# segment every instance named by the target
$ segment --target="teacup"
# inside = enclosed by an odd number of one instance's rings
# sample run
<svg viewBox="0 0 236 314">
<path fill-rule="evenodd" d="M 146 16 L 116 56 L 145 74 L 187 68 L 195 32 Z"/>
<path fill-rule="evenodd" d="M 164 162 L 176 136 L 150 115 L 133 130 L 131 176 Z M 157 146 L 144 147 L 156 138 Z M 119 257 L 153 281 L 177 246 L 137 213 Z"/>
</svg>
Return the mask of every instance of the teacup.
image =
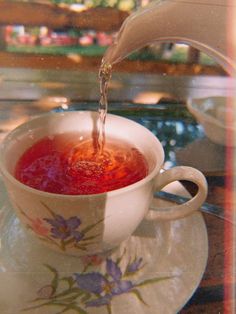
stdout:
<svg viewBox="0 0 236 314">
<path fill-rule="evenodd" d="M 150 131 L 141 125 L 126 118 L 110 114 L 107 115 L 105 126 L 105 134 L 133 143 L 145 157 L 148 164 L 149 172 L 147 176 L 141 180 L 126 187 L 104 193 L 87 195 L 65 195 L 45 192 L 29 187 L 17 180 L 14 176 L 14 170 L 17 162 L 22 154 L 37 141 L 46 136 L 61 133 L 79 131 L 93 133 L 98 125 L 99 116 L 97 112 L 85 111 L 76 111 L 60 113 L 48 113 L 32 119 L 13 130 L 3 141 L 0 151 L 0 167 L 10 200 L 17 215 L 24 226 L 31 231 L 43 243 L 49 247 L 68 254 L 80 256 L 100 253 L 114 248 L 131 235 L 144 218 L 163 220 L 179 219 L 192 213 L 201 206 L 207 196 L 207 184 L 204 175 L 195 168 L 180 166 L 161 172 L 164 160 L 164 153 L 161 143 Z M 165 185 L 178 180 L 186 180 L 194 183 L 199 187 L 196 195 L 186 203 L 166 208 L 157 208 L 153 211 L 149 210 L 155 191 L 161 190 Z"/>
</svg>

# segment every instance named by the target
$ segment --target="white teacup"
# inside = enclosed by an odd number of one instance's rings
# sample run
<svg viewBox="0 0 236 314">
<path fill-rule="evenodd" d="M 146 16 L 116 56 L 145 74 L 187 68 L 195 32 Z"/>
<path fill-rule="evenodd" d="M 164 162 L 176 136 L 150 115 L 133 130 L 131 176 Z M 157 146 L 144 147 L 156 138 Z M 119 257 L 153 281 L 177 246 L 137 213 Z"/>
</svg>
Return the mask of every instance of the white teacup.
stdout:
<svg viewBox="0 0 236 314">
<path fill-rule="evenodd" d="M 0 151 L 0 167 L 9 196 L 16 213 L 23 225 L 33 232 L 42 242 L 53 249 L 66 253 L 79 256 L 99 253 L 114 248 L 131 235 L 143 219 L 150 213 L 149 208 L 155 191 L 160 190 L 166 185 L 177 180 L 188 180 L 198 185 L 198 192 L 191 200 L 181 205 L 175 205 L 167 209 L 158 208 L 149 215 L 153 219 L 178 219 L 190 214 L 201 206 L 207 196 L 207 185 L 206 180 L 202 173 L 192 167 L 177 167 L 161 172 L 164 159 L 164 153 L 161 143 L 148 129 L 128 119 L 110 114 L 106 117 L 105 131 L 107 135 L 131 142 L 146 158 L 149 168 L 149 173 L 144 179 L 125 187 L 104 193 L 89 195 L 65 195 L 43 192 L 27 186 L 15 179 L 13 174 L 17 161 L 27 148 L 43 137 L 60 133 L 76 131 L 81 132 L 93 132 L 98 122 L 98 112 L 76 111 L 75 112 L 51 113 L 37 117 L 21 125 L 11 132 L 3 141 Z"/>
</svg>

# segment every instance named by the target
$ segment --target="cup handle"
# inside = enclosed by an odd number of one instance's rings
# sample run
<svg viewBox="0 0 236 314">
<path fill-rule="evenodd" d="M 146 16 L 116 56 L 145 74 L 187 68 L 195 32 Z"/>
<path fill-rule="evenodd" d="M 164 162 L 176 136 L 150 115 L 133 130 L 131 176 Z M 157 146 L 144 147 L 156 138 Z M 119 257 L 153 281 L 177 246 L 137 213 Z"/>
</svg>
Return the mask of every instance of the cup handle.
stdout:
<svg viewBox="0 0 236 314">
<path fill-rule="evenodd" d="M 178 205 L 171 206 L 166 208 L 157 208 L 153 206 L 149 209 L 153 209 L 156 211 L 149 211 L 145 218 L 147 220 L 173 220 L 182 218 L 192 213 L 196 210 L 202 205 L 206 198 L 208 189 L 206 179 L 202 173 L 198 170 L 194 168 L 185 166 L 178 166 L 164 171 L 159 174 L 156 179 L 156 191 L 158 191 L 168 184 L 175 181 L 184 180 L 189 181 L 194 183 L 198 186 L 198 190 L 195 196 L 188 201 L 182 204 Z"/>
</svg>

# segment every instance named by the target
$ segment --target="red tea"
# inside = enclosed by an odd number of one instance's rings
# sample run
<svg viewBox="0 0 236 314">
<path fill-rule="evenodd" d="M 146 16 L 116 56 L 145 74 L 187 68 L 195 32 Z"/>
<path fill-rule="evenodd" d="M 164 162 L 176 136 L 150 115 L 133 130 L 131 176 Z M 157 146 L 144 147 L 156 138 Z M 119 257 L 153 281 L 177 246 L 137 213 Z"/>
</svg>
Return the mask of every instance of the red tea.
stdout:
<svg viewBox="0 0 236 314">
<path fill-rule="evenodd" d="M 147 163 L 143 155 L 134 147 L 129 143 L 107 138 L 102 152 L 97 150 L 94 144 L 94 140 L 88 138 L 88 136 L 69 133 L 67 134 L 59 134 L 41 139 L 26 151 L 19 160 L 15 169 L 15 176 L 18 180 L 27 185 L 36 189 L 53 193 L 74 195 L 102 193 L 124 187 L 142 179 L 147 175 L 148 171 Z"/>
</svg>

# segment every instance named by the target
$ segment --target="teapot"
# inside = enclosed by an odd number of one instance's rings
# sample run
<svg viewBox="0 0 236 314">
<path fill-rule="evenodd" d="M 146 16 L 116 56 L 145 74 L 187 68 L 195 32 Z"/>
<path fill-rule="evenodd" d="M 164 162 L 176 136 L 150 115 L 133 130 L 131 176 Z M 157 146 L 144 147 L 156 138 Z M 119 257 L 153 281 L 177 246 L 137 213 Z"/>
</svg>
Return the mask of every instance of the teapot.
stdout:
<svg viewBox="0 0 236 314">
<path fill-rule="evenodd" d="M 233 10 L 236 5 L 227 0 L 160 0 L 152 2 L 147 6 L 136 11 L 127 18 L 122 25 L 113 43 L 106 52 L 103 58 L 103 64 L 108 64 L 112 65 L 120 61 L 133 52 L 154 42 L 163 42 L 184 43 L 196 48 L 212 57 L 230 76 L 236 74 L 236 64 L 229 52 L 229 34 L 233 26 L 230 22 L 229 13 Z"/>
</svg>

